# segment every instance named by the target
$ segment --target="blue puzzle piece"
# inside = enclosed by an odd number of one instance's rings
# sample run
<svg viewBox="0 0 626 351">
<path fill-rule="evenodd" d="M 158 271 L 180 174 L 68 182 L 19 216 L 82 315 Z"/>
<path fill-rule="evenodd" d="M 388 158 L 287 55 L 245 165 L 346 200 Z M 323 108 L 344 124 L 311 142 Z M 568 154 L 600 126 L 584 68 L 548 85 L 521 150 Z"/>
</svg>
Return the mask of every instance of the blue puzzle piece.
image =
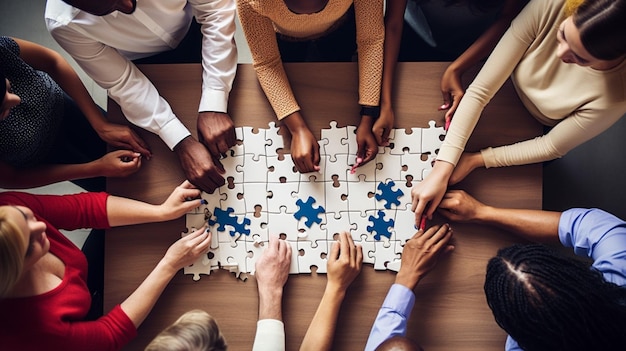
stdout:
<svg viewBox="0 0 626 351">
<path fill-rule="evenodd" d="M 384 218 L 385 214 L 383 210 L 379 210 L 376 217 L 372 215 L 367 219 L 374 224 L 367 227 L 367 231 L 375 233 L 374 238 L 376 240 L 380 240 L 381 236 L 385 236 L 390 239 L 392 234 L 389 229 L 394 226 L 394 219 L 385 220 Z"/>
<path fill-rule="evenodd" d="M 312 207 L 316 200 L 312 197 L 310 195 L 306 202 L 304 202 L 300 199 L 297 200 L 296 203 L 300 209 L 294 213 L 294 217 L 299 220 L 303 217 L 307 218 L 305 225 L 310 228 L 314 223 L 321 224 L 322 220 L 319 215 L 326 212 L 322 206 Z"/>
<path fill-rule="evenodd" d="M 400 190 L 395 190 L 391 189 L 395 186 L 395 182 L 389 179 L 388 183 L 379 182 L 377 188 L 380 192 L 379 194 L 378 191 L 375 195 L 376 200 L 379 201 L 385 200 L 387 202 L 383 205 L 386 209 L 390 209 L 392 204 L 394 204 L 397 206 L 401 204 L 399 198 L 405 194 Z"/>
<path fill-rule="evenodd" d="M 242 235 L 250 235 L 250 229 L 245 228 L 251 223 L 249 218 L 244 217 L 240 224 L 239 217 L 231 214 L 234 212 L 234 209 L 230 207 L 225 210 L 216 207 L 214 211 L 214 215 L 217 220 L 209 220 L 209 225 L 219 224 L 218 231 L 226 231 L 226 225 L 231 225 L 234 229 L 230 231 L 229 230 L 229 234 L 234 237 L 236 232 Z"/>
</svg>

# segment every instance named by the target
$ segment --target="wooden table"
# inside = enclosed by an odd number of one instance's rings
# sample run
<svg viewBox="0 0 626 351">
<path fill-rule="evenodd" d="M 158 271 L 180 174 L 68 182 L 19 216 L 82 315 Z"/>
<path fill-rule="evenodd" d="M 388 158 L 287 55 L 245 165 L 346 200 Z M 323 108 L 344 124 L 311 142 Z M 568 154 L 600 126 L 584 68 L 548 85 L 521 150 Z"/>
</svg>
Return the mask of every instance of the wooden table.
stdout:
<svg viewBox="0 0 626 351">
<path fill-rule="evenodd" d="M 482 290 L 486 262 L 499 248 L 520 240 L 509 234 L 490 228 L 471 225 L 454 224 L 456 249 L 450 257 L 442 259 L 436 268 L 416 288 L 417 301 L 408 328 L 408 334 L 428 350 L 502 350 L 506 334 L 495 324 Z M 221 269 L 195 282 L 181 271 L 172 281 L 139 331 L 139 335 L 125 350 L 141 350 L 156 334 L 186 311 L 195 308 L 203 309 L 215 316 L 232 350 L 250 350 L 254 339 L 258 305 L 255 278 L 243 282 Z M 108 230 L 106 238 L 105 277 L 105 311 L 124 300 L 140 283 L 186 227 L 182 218 L 165 223 L 132 226 Z M 357 85 L 357 65 L 352 63 L 302 63 L 285 65 L 293 87 L 311 129 L 319 136 L 319 128 L 327 128 L 331 119 L 338 120 L 340 126 L 358 124 Z M 378 310 L 395 276 L 391 271 L 375 271 L 371 265 L 364 265 L 362 272 L 349 290 L 340 313 L 334 344 L 335 350 L 362 350 Z M 397 127 L 428 127 L 427 121 L 436 120 L 440 126 L 444 114 L 436 110 L 442 101 L 438 83 L 446 63 L 401 63 L 398 68 L 395 107 Z M 493 205 L 536 209 L 541 207 L 541 165 L 476 171 L 457 187 L 468 191 L 480 200 Z M 511 85 L 509 81 L 486 108 L 467 149 L 472 150 L 524 140 L 542 133 L 541 127 L 523 108 Z M 154 135 L 140 130 L 153 149 L 154 159 L 144 163 L 140 171 L 125 179 L 110 178 L 107 185 L 111 193 L 160 204 L 184 178 L 176 156 Z M 197 64 L 146 65 L 141 68 L 194 135 L 201 82 L 201 66 Z M 288 350 L 297 350 L 321 298 L 326 280 L 325 274 L 291 275 L 286 286 L 283 307 Z M 250 65 L 240 65 L 230 100 L 229 111 L 237 126 L 243 125 L 266 128 L 274 116 Z M 109 103 L 109 115 L 118 121 L 123 120 L 118 105 Z"/>
</svg>

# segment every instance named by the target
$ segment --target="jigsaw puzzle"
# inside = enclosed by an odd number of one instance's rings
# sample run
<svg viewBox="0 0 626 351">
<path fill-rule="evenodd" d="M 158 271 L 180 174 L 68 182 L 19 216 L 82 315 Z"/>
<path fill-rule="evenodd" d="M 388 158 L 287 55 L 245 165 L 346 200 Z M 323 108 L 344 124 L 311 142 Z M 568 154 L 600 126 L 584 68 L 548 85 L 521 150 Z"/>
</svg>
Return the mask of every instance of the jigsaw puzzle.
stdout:
<svg viewBox="0 0 626 351">
<path fill-rule="evenodd" d="M 364 262 L 372 264 L 376 270 L 399 269 L 403 244 L 415 233 L 414 215 L 411 209 L 411 187 L 429 172 L 444 135 L 444 130 L 430 120 L 429 128 L 395 129 L 390 135 L 390 146 L 380 148 L 376 158 L 353 173 L 349 172 L 356 158 L 357 144 L 354 126 L 340 127 L 332 120 L 330 128 L 321 130 L 320 151 L 320 172 L 301 174 L 296 171 L 289 154 L 281 155 L 283 140 L 273 122 L 265 129 L 254 130 L 250 127 L 236 128 L 238 143 L 221 161 L 226 169 L 227 183 L 212 194 L 202 193 L 202 197 L 209 203 L 186 215 L 187 234 L 207 224 L 212 234 L 212 242 L 209 252 L 183 271 L 197 281 L 202 274 L 208 275 L 215 269 L 226 269 L 243 279 L 254 272 L 256 259 L 262 253 L 270 235 L 280 235 L 291 244 L 293 253 L 290 273 L 310 273 L 313 266 L 318 273 L 326 273 L 326 258 L 336 234 L 346 230 L 363 248 Z"/>
</svg>

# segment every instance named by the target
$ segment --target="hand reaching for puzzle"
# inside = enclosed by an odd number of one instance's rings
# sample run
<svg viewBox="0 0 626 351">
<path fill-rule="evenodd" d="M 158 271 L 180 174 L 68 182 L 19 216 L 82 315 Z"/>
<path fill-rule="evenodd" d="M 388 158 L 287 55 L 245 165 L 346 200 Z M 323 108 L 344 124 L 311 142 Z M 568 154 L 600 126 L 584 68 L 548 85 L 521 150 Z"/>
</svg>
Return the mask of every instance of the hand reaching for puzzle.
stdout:
<svg viewBox="0 0 626 351">
<path fill-rule="evenodd" d="M 206 204 L 206 201 L 200 198 L 201 191 L 194 186 L 189 181 L 185 180 L 182 184 L 176 187 L 170 195 L 159 207 L 159 209 L 162 213 L 161 217 L 162 217 L 164 221 L 178 218 L 202 204 Z"/>
<path fill-rule="evenodd" d="M 205 226 L 183 237 L 170 246 L 163 258 L 162 262 L 176 272 L 181 269 L 194 263 L 202 254 L 206 254 L 208 252 L 211 241 L 211 234 Z"/>
<path fill-rule="evenodd" d="M 434 226 L 425 231 L 419 231 L 409 240 L 405 244 L 402 254 L 401 267 L 396 277 L 395 283 L 403 285 L 412 290 L 422 278 L 428 274 L 435 266 L 441 254 L 450 252 L 455 248 L 449 242 L 453 234 L 452 230 L 448 224 L 440 226 Z"/>
<path fill-rule="evenodd" d="M 255 264 L 256 270 L 255 274 L 259 295 L 259 320 L 264 319 L 275 319 L 282 320 L 282 300 L 283 288 L 288 279 L 292 253 L 291 246 L 284 240 L 278 238 L 278 236 L 270 236 L 268 246 Z"/>
<path fill-rule="evenodd" d="M 359 125 L 356 132 L 356 136 L 358 148 L 357 155 L 357 166 L 361 166 L 374 159 L 378 152 L 378 144 L 372 132 L 372 125 L 371 118 L 367 116 L 363 116 Z"/>
<path fill-rule="evenodd" d="M 449 181 L 449 185 L 455 184 L 461 181 L 474 170 L 477 168 L 485 167 L 484 160 L 481 153 L 479 152 L 472 153 L 464 152 L 458 162 L 451 176 Z"/>
<path fill-rule="evenodd" d="M 201 143 L 204 144 L 214 158 L 218 158 L 236 143 L 236 139 L 233 121 L 228 114 L 219 112 L 200 112 L 198 116 L 197 123 L 198 138 Z"/>
<path fill-rule="evenodd" d="M 327 289 L 333 289 L 336 291 L 345 292 L 349 286 L 359 274 L 362 266 L 363 256 L 361 245 L 355 245 L 351 235 L 343 231 L 339 236 L 339 241 L 333 243 L 328 257 L 327 268 Z"/>
<path fill-rule="evenodd" d="M 319 145 L 316 139 L 308 128 L 303 128 L 292 133 L 291 148 L 291 156 L 298 171 L 302 173 L 306 173 L 315 171 L 319 171 L 320 156 Z"/>
<path fill-rule="evenodd" d="M 481 212 L 486 208 L 486 206 L 462 190 L 449 190 L 444 196 L 439 208 L 439 212 L 450 220 L 462 222 L 470 221 L 479 217 Z"/>
<path fill-rule="evenodd" d="M 225 171 L 219 161 L 213 158 L 204 145 L 195 140 L 190 135 L 180 142 L 174 147 L 186 177 L 189 181 L 203 190 L 209 193 L 213 193 L 217 188 L 223 185 L 225 181 L 222 175 Z"/>
</svg>

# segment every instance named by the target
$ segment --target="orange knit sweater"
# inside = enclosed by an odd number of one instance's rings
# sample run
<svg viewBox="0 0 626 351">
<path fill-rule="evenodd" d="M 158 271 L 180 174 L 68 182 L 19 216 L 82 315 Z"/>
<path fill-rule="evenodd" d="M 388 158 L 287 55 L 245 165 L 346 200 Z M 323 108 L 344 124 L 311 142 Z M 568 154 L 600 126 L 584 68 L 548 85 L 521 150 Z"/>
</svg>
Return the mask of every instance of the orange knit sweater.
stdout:
<svg viewBox="0 0 626 351">
<path fill-rule="evenodd" d="M 312 14 L 297 14 L 290 11 L 282 0 L 237 0 L 238 12 L 242 27 L 252 54 L 253 64 L 262 87 L 278 118 L 281 119 L 300 109 L 291 89 L 281 61 L 276 38 L 276 32 L 295 38 L 308 38 L 323 34 L 339 20 L 354 3 L 357 32 L 357 40 L 359 64 L 359 104 L 374 106 L 379 105 L 383 58 L 384 35 L 383 0 L 329 0 L 323 10 Z"/>
</svg>

